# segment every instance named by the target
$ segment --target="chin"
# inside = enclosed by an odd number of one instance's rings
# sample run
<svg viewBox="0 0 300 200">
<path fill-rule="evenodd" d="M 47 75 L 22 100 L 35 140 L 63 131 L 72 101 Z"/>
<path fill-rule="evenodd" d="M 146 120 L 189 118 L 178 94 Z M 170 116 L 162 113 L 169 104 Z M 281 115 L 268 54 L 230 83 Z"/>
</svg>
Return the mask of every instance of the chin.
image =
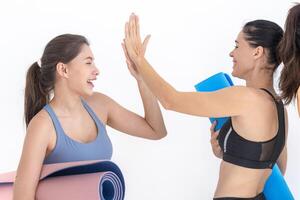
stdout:
<svg viewBox="0 0 300 200">
<path fill-rule="evenodd" d="M 234 70 L 231 72 L 231 74 L 233 77 L 237 77 L 237 76 Z"/>
<path fill-rule="evenodd" d="M 92 90 L 87 92 L 86 91 L 86 96 L 92 96 L 94 93 L 94 91 Z"/>
<path fill-rule="evenodd" d="M 234 69 L 233 69 L 231 73 L 232 76 L 237 78 L 241 78 L 241 74 L 237 71 Z"/>
<path fill-rule="evenodd" d="M 84 90 L 86 91 L 82 91 L 80 95 L 81 96 L 85 97 L 89 97 L 93 95 L 94 93 L 94 91 L 92 90 Z"/>
</svg>

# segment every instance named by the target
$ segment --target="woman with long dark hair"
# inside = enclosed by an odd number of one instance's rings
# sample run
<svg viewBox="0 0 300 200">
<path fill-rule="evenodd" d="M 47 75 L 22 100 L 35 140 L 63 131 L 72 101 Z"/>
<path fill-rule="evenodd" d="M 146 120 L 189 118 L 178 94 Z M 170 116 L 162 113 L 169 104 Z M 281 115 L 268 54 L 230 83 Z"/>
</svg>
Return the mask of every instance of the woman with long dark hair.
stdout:
<svg viewBox="0 0 300 200">
<path fill-rule="evenodd" d="M 212 92 L 179 92 L 157 74 L 142 53 L 142 45 L 139 30 L 138 16 L 132 14 L 125 28 L 124 50 L 128 60 L 132 61 L 135 65 L 135 69 L 141 76 L 154 95 L 158 98 L 165 109 L 196 116 L 211 117 L 221 117 L 230 116 L 229 120 L 225 123 L 219 133 L 218 142 L 220 146 L 220 156 L 222 160 L 220 168 L 219 179 L 214 198 L 222 200 L 241 199 L 258 200 L 265 199 L 262 192 L 266 181 L 276 162 L 284 173 L 286 165 L 286 144 L 285 146 L 287 128 L 286 113 L 282 102 L 275 93 L 273 85 L 273 73 L 281 62 L 277 55 L 277 48 L 284 31 L 275 23 L 264 20 L 257 20 L 246 23 L 238 35 L 235 48 L 230 54 L 233 60 L 233 68 L 232 75 L 246 81 L 246 86 L 235 86 Z"/>
</svg>

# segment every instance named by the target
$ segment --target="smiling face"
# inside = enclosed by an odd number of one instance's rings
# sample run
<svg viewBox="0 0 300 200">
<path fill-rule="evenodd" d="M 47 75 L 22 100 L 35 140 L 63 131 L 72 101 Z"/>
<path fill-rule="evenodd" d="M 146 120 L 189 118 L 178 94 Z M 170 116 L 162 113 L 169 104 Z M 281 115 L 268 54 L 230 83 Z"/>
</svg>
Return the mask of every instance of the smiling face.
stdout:
<svg viewBox="0 0 300 200">
<path fill-rule="evenodd" d="M 247 42 L 244 36 L 244 33 L 241 31 L 238 35 L 236 41 L 235 40 L 236 45 L 234 49 L 230 52 L 230 57 L 234 58 L 233 59 L 233 68 L 232 75 L 239 78 L 243 79 L 254 69 L 255 53 L 255 48 L 251 47 L 248 41 Z"/>
<path fill-rule="evenodd" d="M 66 65 L 68 72 L 68 76 L 67 83 L 69 88 L 77 93 L 81 96 L 89 95 L 89 96 L 93 94 L 93 88 L 94 86 L 93 81 L 96 80 L 99 73 L 99 71 L 96 66 L 94 62 L 94 57 L 92 52 L 89 46 L 85 44 L 83 45 L 82 45 L 80 53 L 72 60 L 68 63 Z"/>
</svg>

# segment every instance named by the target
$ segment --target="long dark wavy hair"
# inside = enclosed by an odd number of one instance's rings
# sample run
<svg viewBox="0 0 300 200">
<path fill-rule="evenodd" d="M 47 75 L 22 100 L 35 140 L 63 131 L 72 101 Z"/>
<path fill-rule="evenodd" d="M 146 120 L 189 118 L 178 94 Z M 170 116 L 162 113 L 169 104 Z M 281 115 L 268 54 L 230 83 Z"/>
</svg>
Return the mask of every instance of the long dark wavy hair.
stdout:
<svg viewBox="0 0 300 200">
<path fill-rule="evenodd" d="M 283 62 L 284 66 L 280 76 L 279 85 L 281 92 L 281 98 L 284 100 L 285 104 L 289 104 L 296 97 L 297 91 L 300 85 L 300 4 L 297 4 L 289 10 L 287 18 L 285 22 L 285 31 L 284 36 L 280 44 L 279 49 L 279 54 Z"/>
</svg>

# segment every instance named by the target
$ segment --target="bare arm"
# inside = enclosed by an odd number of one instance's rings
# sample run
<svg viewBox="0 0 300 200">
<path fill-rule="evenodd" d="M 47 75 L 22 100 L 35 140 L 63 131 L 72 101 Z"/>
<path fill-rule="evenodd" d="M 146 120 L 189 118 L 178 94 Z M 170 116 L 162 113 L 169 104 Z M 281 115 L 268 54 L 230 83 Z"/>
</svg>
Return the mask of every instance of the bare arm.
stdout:
<svg viewBox="0 0 300 200">
<path fill-rule="evenodd" d="M 167 134 L 161 114 L 159 110 L 157 110 L 158 113 L 151 111 L 152 113 L 150 117 L 152 119 L 147 121 L 146 118 L 147 109 L 159 109 L 156 105 L 148 105 L 148 108 L 145 109 L 145 118 L 125 108 L 109 97 L 103 94 L 99 93 L 94 93 L 93 97 L 89 99 L 90 103 L 96 105 L 100 103 L 105 107 L 107 114 L 107 124 L 111 127 L 121 132 L 126 133 L 133 136 L 155 140 L 163 138 Z M 150 102 L 145 102 L 148 103 Z"/>
<path fill-rule="evenodd" d="M 128 134 L 134 136 L 150 139 L 160 139 L 164 137 L 167 133 L 160 112 L 156 106 L 159 106 L 154 103 L 150 104 L 150 102 L 144 102 L 145 106 L 145 113 L 146 117 L 144 118 L 128 110 L 121 106 L 112 99 L 108 98 L 109 103 L 108 109 L 109 107 L 108 114 L 108 122 L 107 120 L 108 125 L 120 131 Z M 157 109 L 157 113 L 153 113 L 149 115 L 148 110 L 152 108 Z"/>
<path fill-rule="evenodd" d="M 47 120 L 44 114 L 39 113 L 38 115 L 33 118 L 28 126 L 21 157 L 17 171 L 16 179 L 14 184 L 13 195 L 13 200 L 35 200 L 35 195 L 36 189 L 38 184 L 41 170 L 44 158 L 46 154 L 47 147 L 50 139 L 49 128 L 49 124 L 48 126 L 46 122 Z"/>
<path fill-rule="evenodd" d="M 153 130 L 158 136 L 158 138 L 161 138 L 167 135 L 167 131 L 164 122 L 163 118 L 158 102 L 156 98 L 151 92 L 143 81 L 138 81 L 138 86 L 141 97 L 143 103 L 144 111 L 145 116 L 144 117 L 145 120 Z"/>
<path fill-rule="evenodd" d="M 285 126 L 286 130 L 285 131 L 286 135 L 285 140 L 285 144 L 284 148 L 279 157 L 277 161 L 277 164 L 282 174 L 284 175 L 286 171 L 287 165 L 287 147 L 288 131 L 288 116 L 286 108 L 285 111 Z"/>
<path fill-rule="evenodd" d="M 128 69 L 131 74 L 136 80 L 138 85 L 139 91 L 143 104 L 145 117 L 144 118 L 146 121 L 159 136 L 159 138 L 164 137 L 167 133 L 166 127 L 165 126 L 160 108 L 158 102 L 157 98 L 154 96 L 145 83 L 139 72 L 138 72 L 135 64 L 130 58 L 128 54 L 124 43 L 122 43 L 122 46 L 126 60 L 127 65 Z M 146 50 L 148 42 L 151 36 L 147 36 L 143 42 L 142 45 L 142 50 L 141 55 L 145 55 Z"/>
<path fill-rule="evenodd" d="M 138 71 L 146 84 L 152 92 L 158 99 L 164 108 L 175 111 L 192 115 L 212 117 L 236 116 L 245 114 L 252 110 L 252 105 L 261 105 L 259 98 L 254 89 L 246 87 L 238 86 L 227 88 L 213 92 L 180 92 L 176 90 L 160 76 L 156 72 L 144 57 L 142 53 L 142 44 L 140 41 L 139 25 L 137 16 L 131 15 L 130 19 L 125 28 L 125 41 L 126 50 L 130 58 L 134 63 Z"/>
</svg>

